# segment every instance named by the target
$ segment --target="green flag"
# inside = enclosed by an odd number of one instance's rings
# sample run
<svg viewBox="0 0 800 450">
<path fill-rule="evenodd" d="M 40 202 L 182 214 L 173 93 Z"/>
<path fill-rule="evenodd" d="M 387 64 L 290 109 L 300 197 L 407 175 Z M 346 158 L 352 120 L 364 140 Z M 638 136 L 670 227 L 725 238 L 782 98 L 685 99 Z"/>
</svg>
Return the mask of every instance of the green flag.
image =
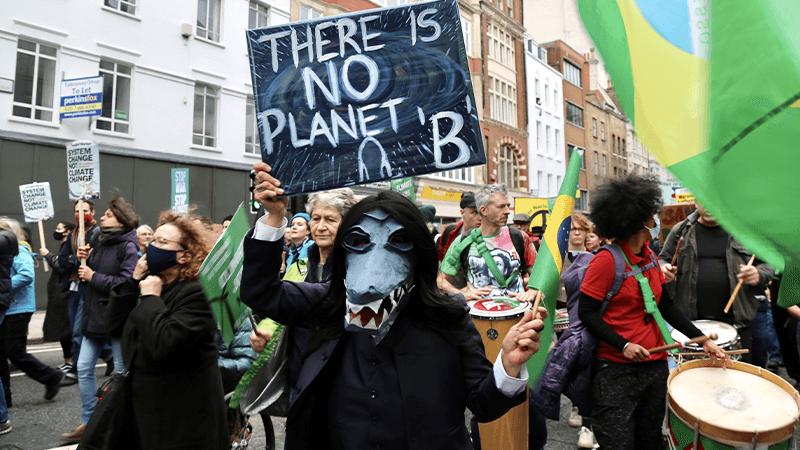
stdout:
<svg viewBox="0 0 800 450">
<path fill-rule="evenodd" d="M 248 320 L 249 308 L 240 301 L 240 290 L 243 261 L 243 239 L 249 227 L 243 202 L 238 208 L 228 227 L 218 240 L 200 268 L 199 277 L 205 293 L 215 314 L 226 345 L 230 344 L 239 325 L 243 320 Z"/>
<path fill-rule="evenodd" d="M 545 367 L 547 356 L 552 340 L 553 326 L 560 282 L 560 276 L 567 250 L 572 217 L 574 209 L 576 189 L 578 185 L 581 162 L 583 156 L 581 151 L 573 150 L 558 196 L 546 222 L 547 226 L 528 283 L 529 288 L 541 291 L 545 295 L 542 304 L 547 308 L 548 316 L 544 322 L 545 328 L 540 334 L 541 338 L 540 349 L 527 363 L 529 375 L 528 385 L 533 388 Z"/>
<path fill-rule="evenodd" d="M 800 191 L 800 166 L 795 155 L 800 134 L 800 2 L 735 0 L 693 3 L 652 0 L 614 0 L 610 1 L 578 0 L 579 9 L 585 25 L 602 56 L 625 112 L 636 128 L 638 136 L 652 154 L 686 186 L 727 231 L 743 243 L 748 249 L 783 273 L 783 285 L 778 302 L 782 306 L 800 303 L 800 233 L 796 232 L 800 205 L 796 193 Z"/>
</svg>

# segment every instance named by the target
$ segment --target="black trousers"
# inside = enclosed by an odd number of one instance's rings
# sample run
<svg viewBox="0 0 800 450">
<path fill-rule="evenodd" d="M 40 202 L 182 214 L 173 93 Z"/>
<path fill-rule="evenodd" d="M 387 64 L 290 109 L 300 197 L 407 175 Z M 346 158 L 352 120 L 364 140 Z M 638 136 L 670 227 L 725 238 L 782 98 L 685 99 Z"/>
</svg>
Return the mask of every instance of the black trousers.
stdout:
<svg viewBox="0 0 800 450">
<path fill-rule="evenodd" d="M 615 363 L 605 360 L 596 360 L 592 385 L 594 405 L 592 417 L 593 430 L 597 441 L 601 449 L 629 450 L 660 449 L 663 445 L 663 438 L 661 428 L 665 413 L 668 371 L 668 362 L 663 360 L 637 363 Z"/>
<path fill-rule="evenodd" d="M 54 377 L 58 375 L 58 371 L 42 363 L 37 359 L 26 352 L 28 327 L 33 313 L 23 313 L 21 314 L 6 315 L 0 327 L 0 379 L 2 379 L 5 397 L 10 398 L 11 394 L 10 385 L 9 360 L 27 375 L 40 383 L 45 384 Z"/>
</svg>

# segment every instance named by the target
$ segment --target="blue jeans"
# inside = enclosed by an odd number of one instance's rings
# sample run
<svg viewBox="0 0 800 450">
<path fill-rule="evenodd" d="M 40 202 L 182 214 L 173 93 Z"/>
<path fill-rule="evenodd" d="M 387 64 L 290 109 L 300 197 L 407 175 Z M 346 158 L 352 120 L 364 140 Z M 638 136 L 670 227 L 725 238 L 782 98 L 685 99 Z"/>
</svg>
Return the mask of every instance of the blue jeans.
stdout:
<svg viewBox="0 0 800 450">
<path fill-rule="evenodd" d="M 82 405 L 82 423 L 87 424 L 97 404 L 96 390 L 97 392 L 97 383 L 95 367 L 101 352 L 109 339 L 97 339 L 84 336 L 81 351 L 79 355 L 77 365 L 79 389 L 80 390 Z M 115 372 L 121 373 L 124 369 L 122 357 L 121 339 L 111 339 L 111 346 L 114 359 Z"/>
<path fill-rule="evenodd" d="M 77 373 L 77 362 L 79 358 L 81 346 L 81 342 L 83 337 L 81 327 L 82 329 L 82 310 L 83 300 L 82 289 L 76 292 L 70 292 L 68 299 L 68 316 L 72 331 L 72 335 L 74 343 L 73 354 L 73 366 L 70 372 L 73 373 Z"/>
<path fill-rule="evenodd" d="M 4 423 L 8 421 L 9 417 L 8 410 L 5 398 L 4 391 L 2 383 L 2 380 L 0 380 L 0 423 Z M 0 308 L 0 324 L 3 322 L 7 309 L 3 308 Z"/>
<path fill-rule="evenodd" d="M 766 367 L 767 361 L 780 361 L 782 357 L 775 327 L 770 303 L 766 301 L 762 301 L 759 306 L 757 314 L 753 321 L 751 326 L 753 337 L 752 362 L 761 367 Z"/>
</svg>

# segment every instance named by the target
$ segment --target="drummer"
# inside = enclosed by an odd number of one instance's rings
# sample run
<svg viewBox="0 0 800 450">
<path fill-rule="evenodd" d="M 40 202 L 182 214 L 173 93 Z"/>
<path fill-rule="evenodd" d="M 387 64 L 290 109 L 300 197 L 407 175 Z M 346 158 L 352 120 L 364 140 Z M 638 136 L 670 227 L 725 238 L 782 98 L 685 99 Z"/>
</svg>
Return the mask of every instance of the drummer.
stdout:
<svg viewBox="0 0 800 450">
<path fill-rule="evenodd" d="M 627 260 L 626 272 L 632 272 L 631 264 L 646 269 L 641 274 L 625 278 L 617 294 L 607 301 L 607 307 L 601 315 L 603 300 L 614 279 L 614 261 L 610 252 L 600 252 L 589 264 L 582 284 L 579 305 L 579 318 L 592 334 L 600 338 L 594 365 L 592 385 L 594 433 L 600 447 L 621 450 L 660 448 L 662 443 L 661 426 L 664 416 L 668 371 L 667 352 L 651 354 L 647 349 L 665 344 L 658 322 L 665 320 L 690 338 L 703 335 L 677 307 L 671 297 L 662 288 L 665 278 L 647 243 L 658 235 L 658 226 L 654 218 L 661 205 L 661 189 L 655 180 L 633 175 L 626 178 L 611 180 L 600 186 L 591 203 L 591 216 L 600 233 L 620 246 Z M 708 339 L 702 346 L 706 352 L 720 358 L 730 359 L 715 343 Z M 649 302 L 652 314 L 645 312 Z"/>
</svg>

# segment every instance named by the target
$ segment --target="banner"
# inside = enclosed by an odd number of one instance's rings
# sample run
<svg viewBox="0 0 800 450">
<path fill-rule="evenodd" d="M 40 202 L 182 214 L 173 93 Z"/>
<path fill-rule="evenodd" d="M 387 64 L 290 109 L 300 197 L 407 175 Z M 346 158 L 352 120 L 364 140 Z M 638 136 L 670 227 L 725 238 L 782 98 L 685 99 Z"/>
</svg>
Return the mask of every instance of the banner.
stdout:
<svg viewBox="0 0 800 450">
<path fill-rule="evenodd" d="M 199 278 L 216 318 L 226 345 L 230 345 L 236 330 L 242 321 L 247 319 L 249 312 L 248 307 L 240 301 L 240 290 L 243 260 L 243 239 L 249 228 L 245 210 L 244 203 L 241 203 L 230 223 L 210 252 L 201 266 L 199 273 Z"/>
<path fill-rule="evenodd" d="M 442 0 L 367 11 L 246 31 L 247 36 L 262 155 L 288 196 L 482 164 L 486 162 L 479 121 L 465 49 L 457 0 Z"/>
<path fill-rule="evenodd" d="M 88 140 L 86 141 L 74 141 L 66 145 L 67 151 L 68 180 L 69 186 L 69 196 L 71 201 L 94 199 L 100 199 L 99 149 L 97 143 Z"/>
<path fill-rule="evenodd" d="M 61 84 L 60 113 L 60 119 L 101 115 L 102 111 L 103 95 L 103 75 L 98 76 L 67 80 L 62 80 Z"/>
<path fill-rule="evenodd" d="M 54 209 L 49 182 L 42 182 L 23 185 L 19 186 L 24 216 L 26 223 L 32 223 L 50 219 L 54 217 Z"/>
<path fill-rule="evenodd" d="M 172 205 L 171 207 L 173 212 L 179 214 L 188 213 L 188 202 L 189 190 L 188 186 L 189 172 L 189 168 L 172 168 L 171 173 L 172 189 L 171 193 Z"/>
<path fill-rule="evenodd" d="M 545 198 L 528 198 L 518 197 L 514 199 L 514 210 L 515 214 L 522 213 L 526 214 L 532 218 L 531 226 L 543 226 L 546 222 L 546 218 L 545 216 L 551 208 L 549 200 Z M 540 211 L 545 211 L 545 214 L 535 214 Z"/>
<path fill-rule="evenodd" d="M 408 198 L 415 203 L 415 195 L 414 182 L 412 177 L 408 177 L 403 179 L 395 180 L 391 180 L 391 188 L 392 190 L 402 194 Z"/>
</svg>

